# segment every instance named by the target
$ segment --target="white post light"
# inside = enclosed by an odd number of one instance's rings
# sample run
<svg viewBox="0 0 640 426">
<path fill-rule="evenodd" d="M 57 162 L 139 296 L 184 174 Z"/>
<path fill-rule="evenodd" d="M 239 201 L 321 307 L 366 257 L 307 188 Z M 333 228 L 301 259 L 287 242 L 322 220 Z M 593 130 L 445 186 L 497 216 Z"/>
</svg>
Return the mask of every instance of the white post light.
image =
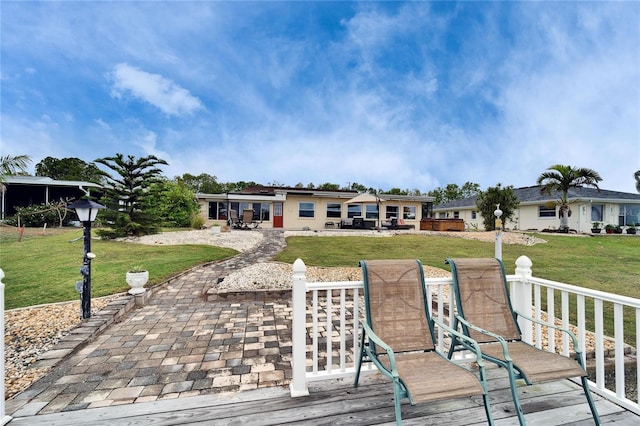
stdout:
<svg viewBox="0 0 640 426">
<path fill-rule="evenodd" d="M 501 234 L 502 226 L 502 222 L 501 217 L 503 213 L 500 209 L 500 204 L 497 204 L 497 209 L 493 212 L 496 218 L 495 223 L 496 236 L 495 237 L 495 258 L 502 260 L 502 232 Z"/>
</svg>

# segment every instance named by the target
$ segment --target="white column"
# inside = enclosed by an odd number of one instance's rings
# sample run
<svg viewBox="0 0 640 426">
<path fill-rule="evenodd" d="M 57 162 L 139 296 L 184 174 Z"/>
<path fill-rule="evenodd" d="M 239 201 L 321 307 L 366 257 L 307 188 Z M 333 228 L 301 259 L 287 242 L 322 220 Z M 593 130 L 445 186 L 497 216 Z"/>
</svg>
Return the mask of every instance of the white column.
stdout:
<svg viewBox="0 0 640 426">
<path fill-rule="evenodd" d="M 307 396 L 309 393 L 306 382 L 306 267 L 304 263 L 301 259 L 297 259 L 293 265 L 292 302 L 292 380 L 290 384 L 290 391 L 291 397 Z"/>
<path fill-rule="evenodd" d="M 499 230 L 496 231 L 495 240 L 495 244 L 494 257 L 497 259 L 502 260 L 502 232 Z"/>
<path fill-rule="evenodd" d="M 523 255 L 516 260 L 516 266 L 515 273 L 519 278 L 517 283 L 513 282 L 512 302 L 514 309 L 530 317 L 532 316 L 532 299 L 531 284 L 529 280 L 532 276 L 532 262 L 528 257 Z M 532 329 L 533 323 L 522 318 L 518 318 L 518 322 L 523 336 L 523 340 L 528 343 L 532 343 L 532 338 L 533 334 Z"/>
<path fill-rule="evenodd" d="M 0 326 L 3 331 L 3 338 L 0 344 L 0 368 L 2 372 L 2 376 L 0 384 L 0 420 L 1 424 L 5 425 L 11 421 L 12 417 L 5 415 L 5 377 L 6 373 L 5 368 L 5 356 L 4 337 L 5 333 L 4 310 L 4 283 L 1 281 L 4 279 L 5 275 L 2 269 L 0 269 Z"/>
</svg>

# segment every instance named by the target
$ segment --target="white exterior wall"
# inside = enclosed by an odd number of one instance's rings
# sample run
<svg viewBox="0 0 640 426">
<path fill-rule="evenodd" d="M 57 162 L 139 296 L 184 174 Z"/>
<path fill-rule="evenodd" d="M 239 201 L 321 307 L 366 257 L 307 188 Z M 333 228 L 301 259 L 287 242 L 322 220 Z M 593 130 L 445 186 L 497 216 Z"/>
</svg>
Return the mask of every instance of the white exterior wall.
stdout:
<svg viewBox="0 0 640 426">
<path fill-rule="evenodd" d="M 556 217 L 539 217 L 539 206 L 542 204 L 522 205 L 522 203 L 516 211 L 512 220 L 507 221 L 505 225 L 507 229 L 518 230 L 530 230 L 557 229 L 560 224 L 557 206 L 556 208 Z M 591 203 L 586 202 L 584 203 L 574 203 L 570 205 L 572 214 L 569 220 L 569 227 L 581 233 L 589 233 L 592 227 L 591 212 Z M 481 215 L 477 212 L 477 219 L 472 219 L 472 212 L 475 208 L 460 208 L 457 210 L 451 210 L 444 212 L 447 218 L 455 218 L 455 211 L 459 211 L 459 217 L 465 221 L 465 229 L 474 230 L 472 229 L 484 230 L 484 221 Z M 607 224 L 618 225 L 619 216 L 619 205 L 616 203 L 596 203 L 604 205 L 603 219 L 601 227 Z M 441 218 L 443 212 L 439 211 L 434 213 L 437 218 Z"/>
<path fill-rule="evenodd" d="M 334 222 L 337 228 L 341 219 L 346 219 L 348 215 L 346 200 L 343 198 L 321 197 L 313 197 L 289 194 L 284 205 L 284 220 L 283 225 L 285 229 L 301 229 L 305 227 L 312 229 L 324 229 L 326 222 Z M 406 225 L 414 225 L 417 231 L 419 228 L 422 211 L 422 202 L 398 201 L 392 201 L 381 201 L 380 206 L 380 221 L 376 220 L 376 226 L 381 223 L 386 221 L 386 206 L 397 206 L 399 218 L 402 218 L 402 213 L 405 206 L 414 206 L 416 215 L 415 219 L 404 219 Z M 299 202 L 309 202 L 314 203 L 315 209 L 315 213 L 314 218 L 299 218 Z M 341 218 L 337 218 L 327 217 L 327 203 L 337 203 L 341 205 Z M 366 204 L 362 204 L 362 217 L 366 215 Z"/>
<path fill-rule="evenodd" d="M 235 194 L 230 197 L 229 202 L 246 202 L 250 204 L 257 202 L 270 204 L 270 217 L 259 225 L 264 229 L 273 228 L 273 202 L 283 202 L 283 229 L 301 229 L 308 228 L 314 230 L 325 229 L 326 222 L 334 222 L 334 228 L 338 228 L 341 220 L 348 218 L 348 213 L 346 201 L 352 197 L 340 196 L 333 196 L 329 193 L 319 195 L 307 193 L 303 194 L 290 193 L 286 194 L 279 194 L 275 197 L 244 195 Z M 386 221 L 386 206 L 397 206 L 398 219 L 403 219 L 405 224 L 414 226 L 418 231 L 422 212 L 422 201 L 400 200 L 380 201 L 380 219 L 376 219 L 376 226 Z M 198 199 L 201 215 L 205 220 L 207 227 L 216 224 L 222 225 L 227 222 L 223 220 L 208 220 L 209 202 L 227 202 L 225 195 L 207 194 L 202 198 Z M 314 204 L 314 218 L 299 217 L 299 208 L 301 202 Z M 327 203 L 333 203 L 341 205 L 340 217 L 327 217 Z M 414 219 L 403 218 L 403 211 L 404 207 L 412 207 L 416 213 Z M 375 203 L 361 204 L 362 215 L 366 220 L 366 205 L 375 205 Z"/>
<path fill-rule="evenodd" d="M 310 229 L 320 229 L 324 228 L 324 223 L 330 220 L 326 218 L 326 203 L 342 203 L 341 199 L 325 198 L 319 198 L 287 194 L 287 199 L 283 206 L 283 227 L 286 229 L 302 229 L 306 227 Z M 299 202 L 311 203 L 314 203 L 314 218 L 299 218 Z M 339 219 L 332 219 L 332 221 L 339 223 Z M 346 216 L 343 206 L 343 215 Z"/>
</svg>

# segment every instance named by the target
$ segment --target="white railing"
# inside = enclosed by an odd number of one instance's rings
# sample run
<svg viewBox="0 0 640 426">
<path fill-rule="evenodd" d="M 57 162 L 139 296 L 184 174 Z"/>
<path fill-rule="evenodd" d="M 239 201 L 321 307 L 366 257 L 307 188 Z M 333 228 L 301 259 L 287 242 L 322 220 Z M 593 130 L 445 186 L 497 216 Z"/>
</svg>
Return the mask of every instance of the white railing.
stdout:
<svg viewBox="0 0 640 426">
<path fill-rule="evenodd" d="M 362 299 L 363 281 L 327 282 L 306 282 L 306 267 L 301 259 L 293 263 L 292 340 L 292 380 L 290 386 L 291 395 L 295 397 L 308 395 L 308 383 L 320 380 L 353 377 L 361 339 L 360 322 L 364 317 L 364 307 Z M 425 280 L 428 290 L 428 306 L 438 306 L 432 314 L 435 318 L 451 320 L 453 314 L 447 307 L 454 306 L 453 293 L 448 291 L 452 282 L 451 278 L 429 278 Z M 438 329 L 438 340 L 439 350 L 445 351 L 443 330 Z M 376 371 L 371 362 L 361 367 L 363 373 Z M 446 303 L 435 303 L 440 300 Z"/>
<path fill-rule="evenodd" d="M 533 277 L 529 258 L 522 256 L 516 260 L 515 274 L 506 276 L 510 286 L 512 303 L 515 310 L 525 313 L 532 312 L 535 318 L 553 318 L 566 328 L 571 327 L 576 333 L 584 356 L 595 360 L 595 382 L 590 382 L 592 390 L 634 412 L 640 414 L 640 400 L 626 397 L 625 370 L 625 351 L 631 348 L 624 345 L 624 329 L 635 326 L 636 341 L 634 347 L 640 347 L 640 300 Z M 289 388 L 293 397 L 308 395 L 308 383 L 319 380 L 353 377 L 360 342 L 360 322 L 364 315 L 364 307 L 361 299 L 363 283 L 359 281 L 312 283 L 306 282 L 306 266 L 299 258 L 293 265 L 292 381 Z M 450 323 L 455 307 L 453 294 L 449 290 L 452 278 L 431 278 L 425 280 L 432 316 Z M 552 328 L 542 327 L 520 319 L 524 340 L 538 347 L 568 355 L 571 350 L 566 334 L 556 345 L 556 334 Z M 439 351 L 446 351 L 442 330 L 438 330 Z M 605 366 L 614 352 L 614 370 L 608 374 Z M 635 320 L 624 322 L 624 310 L 635 312 Z M 560 313 L 555 310 L 556 292 L 560 295 Z M 613 311 L 613 317 L 610 321 L 604 316 L 605 308 Z M 605 330 L 613 330 L 613 339 L 605 337 Z M 368 362 L 362 369 L 375 371 Z M 640 371 L 640 358 L 637 358 L 635 368 Z M 592 331 L 587 330 L 587 323 L 593 324 Z M 570 318 L 576 318 L 576 324 L 571 324 Z M 587 347 L 587 336 L 593 343 Z M 640 378 L 637 378 L 637 389 L 640 389 Z M 593 311 L 586 309 L 591 303 Z M 593 312 L 592 316 L 587 316 L 588 311 Z"/>
<path fill-rule="evenodd" d="M 2 281 L 5 276 L 4 271 L 0 268 L 0 327 L 3 331 L 3 338 L 0 344 L 0 368 L 2 371 L 2 379 L 0 385 L 0 393 L 1 397 L 0 408 L 0 424 L 5 425 L 12 419 L 10 416 L 5 415 L 5 377 L 6 373 L 5 368 L 5 355 L 4 338 L 5 332 L 4 309 L 4 284 Z"/>
<path fill-rule="evenodd" d="M 640 346 L 640 299 L 632 298 L 534 277 L 531 270 L 532 262 L 524 255 L 516 260 L 516 275 L 508 276 L 508 280 L 511 284 L 511 299 L 515 309 L 523 313 L 532 312 L 535 319 L 541 319 L 542 315 L 555 319 L 564 328 L 572 327 L 578 338 L 581 350 L 588 364 L 595 362 L 595 381 L 589 382 L 593 391 L 640 415 L 640 398 L 638 391 L 640 387 L 640 358 L 624 356 Z M 560 348 L 556 347 L 556 333 L 550 328 L 543 330 L 541 326 L 522 321 L 520 325 L 524 340 L 542 348 L 542 341 L 548 341 L 546 349 L 568 355 L 570 351 L 568 336 L 564 333 L 560 342 Z M 631 386 L 625 375 L 625 369 L 634 370 L 635 382 Z M 625 342 L 625 330 L 635 332 L 635 342 Z M 636 388 L 636 395 L 633 401 L 626 396 L 630 388 Z M 560 312 L 556 312 L 556 300 L 559 295 Z M 613 361 L 613 368 L 606 366 Z M 593 342 L 588 348 L 587 340 Z M 604 312 L 611 313 L 608 318 Z"/>
</svg>

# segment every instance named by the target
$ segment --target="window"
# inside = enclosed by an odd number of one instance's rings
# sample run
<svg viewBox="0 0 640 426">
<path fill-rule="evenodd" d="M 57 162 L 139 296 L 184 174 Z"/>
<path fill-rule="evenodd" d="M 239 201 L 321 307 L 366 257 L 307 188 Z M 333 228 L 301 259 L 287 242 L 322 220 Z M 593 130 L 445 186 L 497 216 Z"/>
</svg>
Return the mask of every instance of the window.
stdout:
<svg viewBox="0 0 640 426">
<path fill-rule="evenodd" d="M 403 208 L 403 219 L 414 220 L 416 219 L 416 207 L 414 206 L 406 206 L 404 207 Z"/>
<path fill-rule="evenodd" d="M 591 206 L 591 221 L 594 222 L 603 222 L 603 217 L 604 205 L 600 204 L 599 205 L 593 204 Z"/>
<path fill-rule="evenodd" d="M 471 219 L 473 220 L 477 219 L 477 211 L 472 211 L 471 214 Z"/>
<path fill-rule="evenodd" d="M 362 205 L 358 204 L 350 204 L 346 207 L 348 208 L 347 216 L 348 218 L 352 218 L 356 216 L 362 216 Z"/>
<path fill-rule="evenodd" d="M 311 202 L 300 202 L 299 205 L 299 217 L 302 218 L 314 218 L 315 216 L 315 204 Z"/>
<path fill-rule="evenodd" d="M 253 220 L 266 221 L 270 220 L 270 203 L 253 203 L 253 209 L 254 213 L 253 216 Z"/>
<path fill-rule="evenodd" d="M 378 219 L 378 206 L 374 204 L 375 205 L 366 205 L 365 207 L 366 215 L 365 219 Z"/>
<path fill-rule="evenodd" d="M 235 211 L 238 217 L 241 218 L 244 210 L 251 209 L 253 210 L 251 204 L 247 202 L 231 202 L 230 205 L 230 210 Z M 255 209 L 254 212 L 254 219 L 256 219 L 255 216 Z"/>
<path fill-rule="evenodd" d="M 556 217 L 556 213 L 555 206 L 551 208 L 544 206 L 539 206 L 539 218 L 554 218 Z"/>
<path fill-rule="evenodd" d="M 399 208 L 398 206 L 386 206 L 386 210 L 385 217 L 386 219 L 397 218 L 398 218 L 398 214 Z"/>
<path fill-rule="evenodd" d="M 433 216 L 433 204 L 432 202 L 428 202 L 426 203 L 422 203 L 422 217 L 420 218 L 432 218 Z"/>
<path fill-rule="evenodd" d="M 208 211 L 208 219 L 217 220 L 227 220 L 227 202 L 209 202 Z"/>
<path fill-rule="evenodd" d="M 339 203 L 327 203 L 326 217 L 329 218 L 341 218 L 341 204 Z"/>
<path fill-rule="evenodd" d="M 640 205 L 627 204 L 625 205 L 619 205 L 619 225 L 624 226 L 635 225 L 640 223 Z"/>
<path fill-rule="evenodd" d="M 455 219 L 459 219 L 460 216 L 460 212 L 458 211 L 454 211 L 454 217 Z"/>
</svg>

